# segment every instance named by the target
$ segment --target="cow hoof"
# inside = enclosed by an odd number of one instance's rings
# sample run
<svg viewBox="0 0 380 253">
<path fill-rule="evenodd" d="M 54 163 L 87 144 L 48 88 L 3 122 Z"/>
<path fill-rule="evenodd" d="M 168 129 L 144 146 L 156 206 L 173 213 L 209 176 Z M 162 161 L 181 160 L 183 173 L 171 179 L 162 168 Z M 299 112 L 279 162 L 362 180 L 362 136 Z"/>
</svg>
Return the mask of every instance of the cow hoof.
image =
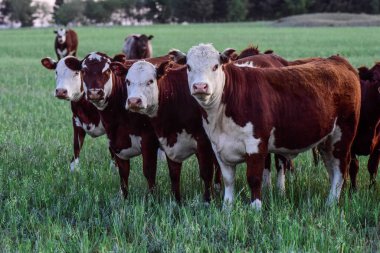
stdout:
<svg viewBox="0 0 380 253">
<path fill-rule="evenodd" d="M 262 207 L 262 203 L 261 200 L 257 199 L 255 200 L 251 203 L 251 207 L 256 211 L 261 211 Z"/>
<path fill-rule="evenodd" d="M 77 158 L 73 160 L 70 164 L 70 171 L 73 172 L 74 172 L 74 171 L 79 169 L 79 158 Z"/>
</svg>

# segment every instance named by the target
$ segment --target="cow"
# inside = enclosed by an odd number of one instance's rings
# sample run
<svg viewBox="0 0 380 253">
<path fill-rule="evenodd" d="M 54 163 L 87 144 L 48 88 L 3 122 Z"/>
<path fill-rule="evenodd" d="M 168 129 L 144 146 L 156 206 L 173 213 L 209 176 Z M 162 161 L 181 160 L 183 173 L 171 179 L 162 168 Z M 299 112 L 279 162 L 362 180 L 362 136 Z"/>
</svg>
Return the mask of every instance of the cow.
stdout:
<svg viewBox="0 0 380 253">
<path fill-rule="evenodd" d="M 380 93 L 380 63 L 376 63 L 370 70 L 366 67 L 361 67 L 358 69 L 360 78 L 361 92 L 361 109 L 358 129 L 352 146 L 351 153 L 350 175 L 351 181 L 351 186 L 354 191 L 357 187 L 356 178 L 359 168 L 359 164 L 357 156 L 369 156 L 367 167 L 370 174 L 370 187 L 375 185 L 380 155 Z"/>
<path fill-rule="evenodd" d="M 56 88 L 54 92 L 56 98 L 70 101 L 72 113 L 73 139 L 73 143 L 74 155 L 70 163 L 70 169 L 72 172 L 79 167 L 79 157 L 81 149 L 83 145 L 86 134 L 87 134 L 95 138 L 105 134 L 105 130 L 101 121 L 100 120 L 100 116 L 96 108 L 84 98 L 84 94 L 81 74 L 80 71 L 76 71 L 72 70 L 67 66 L 66 61 L 71 58 L 76 58 L 72 56 L 66 56 L 57 62 L 49 57 L 41 59 L 41 62 L 44 67 L 50 70 L 55 70 Z M 115 162 L 111 159 L 111 167 Z M 111 157 L 113 157 L 111 150 Z"/>
<path fill-rule="evenodd" d="M 124 45 L 122 51 L 126 56 L 127 59 L 138 59 L 151 58 L 153 54 L 151 42 L 154 36 L 152 35 L 146 36 L 148 35 L 142 34 L 134 34 L 126 37 L 124 41 Z"/>
<path fill-rule="evenodd" d="M 268 152 L 281 154 L 290 159 L 299 153 L 318 146 L 329 174 L 331 187 L 327 202 L 328 206 L 338 201 L 344 181 L 347 176 L 351 145 L 355 136 L 359 119 L 360 105 L 360 82 L 355 69 L 343 57 L 335 56 L 300 65 L 278 68 L 255 68 L 251 66 L 229 63 L 229 58 L 224 53 L 220 53 L 210 44 L 201 44 L 191 48 L 182 58 L 182 62 L 186 62 L 189 90 L 204 110 L 203 117 L 203 125 L 209 137 L 221 168 L 225 186 L 224 203 L 228 206 L 234 199 L 235 166 L 246 161 L 247 169 L 246 174 L 251 193 L 251 206 L 258 211 L 262 208 L 261 187 L 265 158 Z"/>
<path fill-rule="evenodd" d="M 127 97 L 127 91 L 124 85 L 124 80 L 115 74 L 110 68 L 112 59 L 104 53 L 98 52 L 91 52 L 81 62 L 77 59 L 73 58 L 66 62 L 69 68 L 76 71 L 81 71 L 83 78 L 83 86 L 86 99 L 94 105 L 97 109 L 106 133 L 109 143 L 111 149 L 115 155 L 115 159 L 119 169 L 122 195 L 126 198 L 128 194 L 128 180 L 130 169 L 130 159 L 141 154 L 143 162 L 143 173 L 147 180 L 149 191 L 153 191 L 156 183 L 157 151 L 159 147 L 159 143 L 155 134 L 154 130 L 147 117 L 143 115 L 124 110 L 125 101 Z M 158 57 L 151 60 L 152 62 L 156 61 L 158 62 L 169 59 L 166 57 Z"/>
<path fill-rule="evenodd" d="M 177 69 L 173 69 L 169 62 L 163 62 L 157 67 L 151 63 L 146 61 L 137 61 L 129 68 L 124 67 L 122 64 L 118 63 L 111 64 L 111 68 L 115 70 L 125 81 L 125 85 L 128 92 L 128 97 L 125 105 L 125 109 L 148 116 L 157 136 L 161 146 L 165 151 L 167 158 L 172 187 L 176 200 L 180 202 L 180 177 L 182 162 L 195 153 L 198 160 L 200 175 L 205 184 L 204 199 L 208 203 L 211 198 L 211 189 L 214 167 L 214 154 L 209 140 L 203 128 L 202 123 L 201 109 L 195 100 L 191 95 L 187 87 L 187 80 L 186 69 L 182 66 Z M 216 175 L 215 181 L 217 189 L 221 178 Z M 171 66 L 170 70 L 166 70 L 167 66 Z"/>
<path fill-rule="evenodd" d="M 75 31 L 70 29 L 58 28 L 60 29 L 53 31 L 56 35 L 55 42 L 55 50 L 57 57 L 58 60 L 66 56 L 76 56 L 77 52 L 78 44 L 78 39 L 77 35 Z"/>
</svg>

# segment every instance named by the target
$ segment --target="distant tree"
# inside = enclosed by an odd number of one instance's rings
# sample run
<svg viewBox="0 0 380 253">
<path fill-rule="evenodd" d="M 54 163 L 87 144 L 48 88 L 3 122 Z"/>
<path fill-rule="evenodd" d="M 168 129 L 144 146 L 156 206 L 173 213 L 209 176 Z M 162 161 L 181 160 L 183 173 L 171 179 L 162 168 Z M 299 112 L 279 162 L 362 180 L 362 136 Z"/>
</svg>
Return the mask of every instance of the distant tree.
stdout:
<svg viewBox="0 0 380 253">
<path fill-rule="evenodd" d="M 44 2 L 35 2 L 35 5 L 34 5 L 36 9 L 34 15 L 34 16 L 36 20 L 40 20 L 42 21 L 46 19 L 49 15 L 51 13 L 50 8 L 48 3 Z"/>
<path fill-rule="evenodd" d="M 5 0 L 4 3 L 3 13 L 9 16 L 10 20 L 14 22 L 20 22 L 22 27 L 26 27 L 34 25 L 33 24 L 34 17 L 33 15 L 36 9 L 36 7 L 32 5 L 32 0 Z"/>
<path fill-rule="evenodd" d="M 56 16 L 55 20 L 57 24 L 64 25 L 66 26 L 68 23 L 81 21 L 83 19 L 84 3 L 80 1 L 76 1 L 74 0 L 74 1 L 62 4 L 55 14 Z"/>
<path fill-rule="evenodd" d="M 105 23 L 110 21 L 112 13 L 116 10 L 117 6 L 118 5 L 114 5 L 114 3 L 110 1 L 99 1 L 95 2 L 94 0 L 87 0 L 85 3 L 84 13 L 82 14 L 89 19 L 91 23 Z"/>
<path fill-rule="evenodd" d="M 173 17 L 173 13 L 172 2 L 175 0 L 147 0 L 146 2 L 146 6 L 149 10 L 147 14 L 147 19 L 150 19 L 154 21 L 152 22 L 159 23 L 167 23 L 171 21 Z"/>
<path fill-rule="evenodd" d="M 227 21 L 227 17 L 228 9 L 229 8 L 228 3 L 231 0 L 214 0 L 213 3 L 213 10 L 212 17 L 213 21 L 216 21 L 223 22 Z"/>
<path fill-rule="evenodd" d="M 210 21 L 212 16 L 213 10 L 213 0 L 184 0 L 180 1 L 175 1 L 173 4 L 175 16 L 179 21 L 202 22 Z"/>
<path fill-rule="evenodd" d="M 55 0 L 55 3 L 53 7 L 53 18 L 56 23 L 58 23 L 57 20 L 57 13 L 59 8 L 64 4 L 64 0 Z"/>
<path fill-rule="evenodd" d="M 245 21 L 248 13 L 248 0 L 228 0 L 227 3 L 228 8 L 227 11 L 227 15 L 226 17 L 227 21 Z"/>
</svg>

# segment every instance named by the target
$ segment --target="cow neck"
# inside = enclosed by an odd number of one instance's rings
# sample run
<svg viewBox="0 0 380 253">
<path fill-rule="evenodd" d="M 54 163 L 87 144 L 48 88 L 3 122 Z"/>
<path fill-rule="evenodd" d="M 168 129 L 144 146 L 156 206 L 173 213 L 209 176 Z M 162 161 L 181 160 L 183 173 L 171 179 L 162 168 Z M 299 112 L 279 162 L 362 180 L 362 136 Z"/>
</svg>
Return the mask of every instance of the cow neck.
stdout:
<svg viewBox="0 0 380 253">
<path fill-rule="evenodd" d="M 378 94 L 379 92 L 377 88 L 377 86 L 372 83 L 365 81 L 361 81 L 361 93 L 362 97 L 361 104 L 360 122 L 373 127 L 377 124 L 380 119 L 380 110 L 378 109 L 379 105 L 377 105 L 375 101 L 377 101 L 379 96 Z"/>
<path fill-rule="evenodd" d="M 125 88 L 124 90 L 122 79 L 118 77 L 112 72 L 111 71 L 112 84 L 112 88 L 111 93 L 106 99 L 107 106 L 105 107 L 104 111 L 108 113 L 111 112 L 116 112 L 122 110 L 123 110 L 123 99 L 125 96 Z"/>
</svg>

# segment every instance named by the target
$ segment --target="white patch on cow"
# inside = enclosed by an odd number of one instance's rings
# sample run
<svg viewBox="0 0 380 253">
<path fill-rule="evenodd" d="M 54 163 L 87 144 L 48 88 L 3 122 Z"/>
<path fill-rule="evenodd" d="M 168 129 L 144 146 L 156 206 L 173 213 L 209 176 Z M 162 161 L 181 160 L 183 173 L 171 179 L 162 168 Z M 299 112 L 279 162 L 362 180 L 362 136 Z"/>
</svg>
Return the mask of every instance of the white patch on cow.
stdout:
<svg viewBox="0 0 380 253">
<path fill-rule="evenodd" d="M 67 49 L 65 48 L 61 50 L 58 48 L 56 49 L 58 56 L 59 54 L 61 59 L 62 58 L 68 55 Z"/>
<path fill-rule="evenodd" d="M 244 67 L 255 68 L 254 63 L 249 61 L 250 62 L 240 63 L 235 63 L 234 65 L 238 67 Z"/>
<path fill-rule="evenodd" d="M 58 43 L 60 44 L 64 44 L 66 41 L 66 29 L 62 28 L 59 28 L 57 31 Z"/>
<path fill-rule="evenodd" d="M 84 131 L 92 137 L 97 137 L 102 135 L 105 134 L 105 129 L 101 121 L 98 122 L 100 123 L 96 126 L 95 124 L 91 123 L 87 124 L 80 121 L 79 117 L 75 117 L 74 119 L 75 121 L 75 125 L 82 128 Z"/>
<path fill-rule="evenodd" d="M 197 148 L 197 144 L 196 140 L 192 137 L 192 135 L 187 133 L 185 129 L 183 129 L 181 133 L 177 133 L 177 139 L 176 143 L 172 146 L 168 146 L 167 139 L 162 137 L 159 138 L 160 143 L 166 154 L 170 159 L 174 161 L 179 163 L 182 162 L 190 156 L 195 153 Z"/>
<path fill-rule="evenodd" d="M 73 160 L 70 164 L 70 171 L 73 172 L 77 169 L 79 169 L 79 158 L 77 158 Z"/>
<path fill-rule="evenodd" d="M 109 63 L 107 62 L 104 67 L 103 66 L 102 73 L 103 73 L 109 69 Z"/>
<path fill-rule="evenodd" d="M 105 57 L 101 55 L 96 52 L 91 52 L 89 56 L 88 57 L 89 60 L 95 60 L 101 62 L 99 61 L 103 61 L 101 60 L 105 58 Z"/>
<path fill-rule="evenodd" d="M 262 203 L 260 199 L 256 199 L 251 203 L 251 207 L 256 211 L 260 211 L 262 208 Z"/>
<path fill-rule="evenodd" d="M 270 169 L 266 168 L 265 168 L 263 172 L 263 176 L 262 187 L 265 188 L 271 188 L 271 173 Z"/>
<path fill-rule="evenodd" d="M 280 168 L 277 173 L 277 188 L 279 189 L 280 193 L 284 194 L 285 192 L 285 168 L 283 163 L 280 159 L 279 164 L 279 166 Z"/>
<path fill-rule="evenodd" d="M 131 158 L 141 154 L 141 139 L 143 139 L 139 136 L 131 135 L 129 135 L 132 144 L 130 148 L 124 149 L 123 149 L 118 153 L 115 154 L 120 158 L 124 160 L 127 160 Z"/>
<path fill-rule="evenodd" d="M 161 149 L 158 149 L 157 153 L 157 157 L 159 161 L 166 161 L 166 155 L 164 151 L 160 148 Z"/>
<path fill-rule="evenodd" d="M 107 107 L 108 103 L 108 98 L 110 95 L 112 91 L 113 83 L 112 76 L 110 76 L 110 77 L 104 86 L 104 99 L 97 101 L 90 101 L 97 109 L 102 111 Z M 86 93 L 87 91 L 87 86 L 84 82 L 84 89 Z"/>
<path fill-rule="evenodd" d="M 159 89 L 157 84 L 156 73 L 156 69 L 154 65 L 148 62 L 144 61 L 136 61 L 130 68 L 127 74 L 126 78 L 129 82 L 129 85 L 126 85 L 127 90 L 128 94 L 128 98 L 140 98 L 142 102 L 141 108 L 138 112 L 149 116 L 150 117 L 155 117 L 158 111 L 159 97 Z M 129 110 L 128 101 L 125 106 L 127 110 L 128 108 Z M 153 81 L 153 84 L 148 82 Z"/>
<path fill-rule="evenodd" d="M 64 63 L 66 59 L 73 56 L 67 56 L 58 61 L 56 68 L 56 89 L 63 89 L 67 90 L 67 95 L 69 100 L 72 101 L 79 101 L 82 97 L 84 93 L 81 89 L 82 83 L 81 75 L 79 71 L 74 71 L 67 67 L 68 66 Z"/>
</svg>

